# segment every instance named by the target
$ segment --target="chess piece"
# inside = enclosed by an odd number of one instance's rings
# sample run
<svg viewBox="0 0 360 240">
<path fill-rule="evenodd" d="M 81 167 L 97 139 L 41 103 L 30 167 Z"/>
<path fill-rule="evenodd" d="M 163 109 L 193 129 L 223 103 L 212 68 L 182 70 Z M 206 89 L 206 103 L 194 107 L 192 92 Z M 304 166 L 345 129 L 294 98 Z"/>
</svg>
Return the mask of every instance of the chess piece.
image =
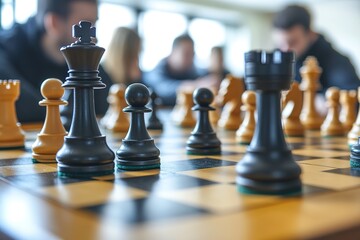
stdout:
<svg viewBox="0 0 360 240">
<path fill-rule="evenodd" d="M 341 106 L 340 117 L 340 121 L 342 124 L 345 131 L 345 132 L 349 132 L 351 129 L 356 118 L 356 108 L 355 110 L 357 97 L 356 90 L 341 90 L 340 93 L 340 100 Z"/>
<path fill-rule="evenodd" d="M 241 110 L 246 112 L 245 113 L 244 119 L 243 121 L 236 133 L 236 138 L 237 140 L 240 144 L 249 145 L 253 137 L 255 126 L 255 119 L 256 101 L 256 97 L 255 92 L 251 91 L 245 91 L 242 96 L 242 101 L 243 105 L 241 106 Z"/>
<path fill-rule="evenodd" d="M 145 112 L 151 112 L 151 110 L 145 106 L 148 103 L 150 95 L 149 91 L 144 84 L 134 83 L 127 88 L 125 92 L 125 98 L 129 106 L 124 109 L 124 112 L 129 112 L 131 115 L 131 120 L 129 129 L 126 137 L 122 140 L 122 144 L 116 153 L 117 157 L 116 161 L 117 165 L 117 168 L 127 170 L 141 170 L 159 168 L 160 166 L 160 159 L 159 157 L 160 153 L 159 149 L 155 146 L 154 141 L 150 136 L 145 126 L 144 115 Z"/>
<path fill-rule="evenodd" d="M 300 68 L 300 72 L 302 77 L 302 81 L 300 85 L 300 89 L 304 92 L 304 102 L 302 111 L 300 117 L 302 123 L 306 129 L 313 130 L 319 130 L 323 120 L 319 113 L 317 111 L 315 105 L 315 101 L 316 93 L 320 86 L 318 81 L 319 77 L 323 70 L 318 66 L 317 58 L 310 56 L 304 61 L 304 65 Z"/>
<path fill-rule="evenodd" d="M 25 137 L 21 129 L 21 126 L 17 119 L 15 106 L 15 102 L 18 98 L 20 93 L 20 81 L 16 80 L 0 80 L 0 142 L 0 150 L 14 149 L 19 148 L 24 148 Z"/>
<path fill-rule="evenodd" d="M 303 104 L 303 94 L 299 87 L 299 84 L 296 82 L 292 82 L 291 86 L 289 91 L 284 91 L 282 101 L 283 109 L 282 114 L 282 118 L 283 128 L 285 135 L 290 136 L 304 136 L 304 127 L 300 120 L 300 115 L 302 110 Z"/>
<path fill-rule="evenodd" d="M 217 102 L 221 103 L 223 107 L 222 112 L 220 118 L 218 122 L 218 127 L 228 130 L 237 130 L 242 122 L 241 113 L 240 106 L 241 108 L 241 96 L 244 91 L 244 84 L 242 80 L 231 75 L 227 75 L 227 76 L 221 83 L 217 98 Z"/>
<path fill-rule="evenodd" d="M 360 170 L 360 137 L 359 137 L 357 142 L 351 146 L 350 159 L 350 166 L 353 170 L 354 169 Z"/>
<path fill-rule="evenodd" d="M 190 128 L 195 126 L 196 122 L 191 109 L 193 105 L 192 92 L 193 91 L 184 90 L 180 90 L 182 91 L 178 91 L 176 102 L 176 104 L 172 111 L 171 116 L 172 120 L 175 124 L 176 125 L 185 128 Z"/>
<path fill-rule="evenodd" d="M 209 120 L 209 111 L 216 110 L 210 106 L 210 105 L 214 99 L 213 93 L 208 89 L 204 88 L 200 88 L 195 90 L 193 97 L 194 102 L 196 105 L 191 109 L 194 111 L 198 111 L 199 113 L 197 122 L 195 127 L 187 141 L 186 149 L 188 154 L 201 155 L 217 155 L 221 153 L 221 143 L 216 134 L 213 130 L 211 124 Z"/>
<path fill-rule="evenodd" d="M 336 87 L 331 87 L 327 89 L 326 94 L 327 104 L 328 108 L 328 112 L 326 117 L 322 125 L 321 126 L 321 135 L 325 137 L 337 136 L 341 136 L 344 135 L 344 129 L 339 119 L 339 111 L 340 103 L 339 105 L 340 92 L 338 88 Z"/>
<path fill-rule="evenodd" d="M 221 110 L 220 112 L 221 108 L 220 103 L 216 101 L 217 98 L 215 97 L 215 101 L 213 101 L 213 102 L 210 106 L 215 109 L 214 111 L 210 111 L 209 114 L 210 124 L 211 122 L 212 126 L 217 126 L 218 122 L 220 118 Z M 212 92 L 214 96 L 218 95 L 217 94 L 217 90 L 215 89 L 210 89 Z"/>
<path fill-rule="evenodd" d="M 124 95 L 126 87 L 122 84 L 113 84 L 109 90 L 109 95 L 107 99 L 109 106 L 108 110 L 104 116 L 100 121 L 100 125 L 109 130 L 113 132 L 127 132 L 129 127 L 129 123 L 128 116 L 122 111 L 126 106 Z"/>
<path fill-rule="evenodd" d="M 74 43 L 61 49 L 69 68 L 69 75 L 62 87 L 68 89 L 73 89 L 74 101 L 72 122 L 68 136 L 66 136 L 62 147 L 58 152 L 56 156 L 60 176 L 88 176 L 103 175 L 113 173 L 114 169 L 114 154 L 106 143 L 106 137 L 102 135 L 97 124 L 95 113 L 94 98 L 94 89 L 104 88 L 105 86 L 98 74 L 98 68 L 100 60 L 104 52 L 103 48 L 97 46 L 91 42 L 91 38 L 95 38 L 95 27 L 91 27 L 91 22 L 81 21 L 79 25 L 73 25 L 73 37 L 79 39 Z"/>
<path fill-rule="evenodd" d="M 73 115 L 73 97 L 72 90 L 70 89 L 65 89 L 65 93 L 63 97 L 63 99 L 67 99 L 67 104 L 65 105 L 60 106 L 60 113 L 61 121 L 64 127 L 68 132 L 70 129 L 71 124 Z"/>
<path fill-rule="evenodd" d="M 356 120 L 351 129 L 349 133 L 348 134 L 348 142 L 349 146 L 351 146 L 358 143 L 358 138 L 360 135 L 360 110 L 359 108 L 358 114 Z M 358 102 L 360 105 L 360 87 L 358 88 L 357 97 Z"/>
<path fill-rule="evenodd" d="M 148 119 L 147 125 L 147 129 L 154 130 L 161 130 L 163 129 L 163 125 L 157 115 L 157 109 L 159 100 L 160 100 L 157 95 L 152 89 L 150 95 L 151 101 L 150 101 L 152 112 L 151 111 L 150 116 Z"/>
<path fill-rule="evenodd" d="M 294 160 L 290 149 L 289 149 L 285 140 L 281 124 L 280 91 L 289 89 L 292 78 L 293 80 L 294 58 L 293 52 L 283 52 L 276 50 L 271 53 L 252 51 L 245 53 L 245 82 L 247 89 L 256 91 L 257 95 L 257 119 L 255 132 L 251 142 L 242 160 L 237 164 L 236 168 L 238 176 L 237 183 L 240 191 L 265 194 L 286 194 L 301 191 L 301 183 L 300 178 L 301 170 Z"/>
<path fill-rule="evenodd" d="M 64 90 L 62 87 L 62 82 L 58 79 L 47 79 L 42 83 L 41 88 L 41 94 L 45 99 L 39 102 L 39 106 L 46 106 L 46 116 L 44 124 L 41 131 L 37 136 L 36 140 L 32 146 L 32 157 L 34 162 L 41 162 L 43 163 L 56 162 L 56 154 L 62 146 L 64 142 L 64 136 L 67 134 L 61 122 L 60 117 L 59 106 L 68 104 L 68 103 L 60 98 L 64 95 Z"/>
</svg>

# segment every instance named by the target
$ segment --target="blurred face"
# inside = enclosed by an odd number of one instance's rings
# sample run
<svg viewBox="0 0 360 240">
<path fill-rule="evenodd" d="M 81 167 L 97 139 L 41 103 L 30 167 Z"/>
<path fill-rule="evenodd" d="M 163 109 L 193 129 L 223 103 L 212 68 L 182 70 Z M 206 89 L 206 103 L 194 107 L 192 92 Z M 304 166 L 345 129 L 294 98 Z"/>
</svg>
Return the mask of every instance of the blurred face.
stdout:
<svg viewBox="0 0 360 240">
<path fill-rule="evenodd" d="M 72 37 L 72 25 L 77 24 L 82 20 L 89 21 L 94 25 L 96 22 L 98 17 L 97 8 L 97 4 L 84 1 L 78 1 L 70 4 L 70 11 L 69 15 L 67 19 L 61 19 L 58 26 L 59 40 L 59 47 L 71 44 L 71 43 L 75 42 L 75 38 Z"/>
<path fill-rule="evenodd" d="M 170 57 L 171 59 L 170 61 L 171 69 L 175 71 L 184 71 L 189 69 L 192 67 L 194 58 L 194 49 L 192 43 L 188 41 L 181 41 L 178 46 L 174 48 L 172 52 Z"/>
<path fill-rule="evenodd" d="M 310 31 L 306 31 L 302 26 L 297 25 L 287 30 L 277 29 L 274 32 L 274 40 L 278 48 L 283 51 L 294 51 L 296 55 L 296 56 L 300 56 L 306 51 L 309 46 L 311 42 L 311 40 Z"/>
</svg>

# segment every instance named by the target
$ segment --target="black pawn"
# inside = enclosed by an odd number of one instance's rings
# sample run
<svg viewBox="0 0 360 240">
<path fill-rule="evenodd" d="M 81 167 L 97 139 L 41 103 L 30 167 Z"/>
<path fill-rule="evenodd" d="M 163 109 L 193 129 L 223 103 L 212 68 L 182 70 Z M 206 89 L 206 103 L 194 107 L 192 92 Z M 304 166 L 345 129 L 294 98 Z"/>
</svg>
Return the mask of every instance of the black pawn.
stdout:
<svg viewBox="0 0 360 240">
<path fill-rule="evenodd" d="M 282 52 L 277 50 L 271 53 L 252 51 L 245 54 L 245 82 L 248 90 L 256 90 L 257 96 L 257 114 L 258 118 L 254 135 L 245 155 L 237 165 L 236 169 L 238 174 L 237 183 L 241 192 L 249 193 L 270 194 L 293 194 L 301 191 L 301 182 L 300 178 L 301 170 L 294 160 L 293 156 L 285 140 L 281 122 L 281 105 L 280 100 L 281 94 L 281 90 L 289 89 L 293 77 L 294 67 L 294 54 L 291 52 Z"/>
<path fill-rule="evenodd" d="M 152 111 L 147 123 L 147 129 L 154 130 L 161 130 L 163 129 L 163 125 L 159 118 L 157 116 L 157 110 L 159 98 L 158 98 L 156 93 L 152 90 L 151 89 L 150 99 L 151 97 L 150 106 L 152 110 Z"/>
<path fill-rule="evenodd" d="M 131 113 L 131 120 L 129 129 L 126 137 L 122 140 L 122 144 L 116 153 L 117 157 L 116 162 L 117 168 L 125 170 L 140 170 L 160 168 L 160 159 L 159 157 L 160 153 L 159 149 L 155 146 L 154 141 L 149 135 L 145 125 L 144 116 L 144 112 L 151 112 L 151 109 L 147 108 L 146 105 L 149 101 L 150 94 L 149 91 L 145 85 L 138 83 L 133 83 L 125 90 L 125 96 L 126 102 L 130 105 L 122 111 Z"/>
<path fill-rule="evenodd" d="M 57 154 L 56 159 L 58 162 L 58 169 L 60 176 L 88 176 L 103 175 L 113 173 L 114 169 L 114 159 L 115 155 L 107 145 L 105 136 L 102 135 L 97 124 L 95 113 L 94 100 L 94 89 L 104 88 L 105 84 L 101 82 L 101 78 L 98 75 L 98 68 L 100 60 L 105 50 L 91 42 L 91 37 L 95 37 L 95 28 L 91 27 L 91 23 L 83 21 L 78 25 L 73 25 L 73 36 L 80 39 L 69 46 L 60 49 L 63 54 L 69 68 L 69 75 L 62 87 L 69 89 L 73 89 L 73 116 L 69 134 L 65 137 L 64 144 Z"/>
<path fill-rule="evenodd" d="M 350 162 L 350 166 L 352 169 L 356 169 L 360 170 L 360 138 L 359 136 L 358 142 L 355 144 L 351 146 Z"/>
<path fill-rule="evenodd" d="M 210 105 L 214 99 L 213 93 L 208 89 L 204 88 L 200 88 L 195 90 L 193 97 L 194 102 L 196 105 L 191 109 L 194 111 L 199 111 L 198 119 L 196 125 L 189 138 L 187 142 L 186 150 L 188 154 L 201 155 L 216 155 L 221 153 L 221 143 L 216 134 L 213 130 L 211 124 L 209 120 L 209 116 L 208 112 L 216 109 L 210 106 Z"/>
</svg>

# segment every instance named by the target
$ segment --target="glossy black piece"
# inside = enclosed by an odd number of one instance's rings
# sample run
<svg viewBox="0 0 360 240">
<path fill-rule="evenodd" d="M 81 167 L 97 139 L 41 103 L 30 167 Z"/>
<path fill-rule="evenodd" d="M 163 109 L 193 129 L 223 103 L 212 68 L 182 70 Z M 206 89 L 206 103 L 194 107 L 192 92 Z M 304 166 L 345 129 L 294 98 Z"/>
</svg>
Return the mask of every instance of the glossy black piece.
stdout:
<svg viewBox="0 0 360 240">
<path fill-rule="evenodd" d="M 158 103 L 159 99 L 156 93 L 152 90 L 149 91 L 151 92 L 150 95 L 151 100 L 150 102 L 150 106 L 152 110 L 151 114 L 147 122 L 147 129 L 154 130 L 161 130 L 163 129 L 163 125 L 157 115 L 157 111 Z"/>
<path fill-rule="evenodd" d="M 91 176 L 108 174 L 114 172 L 114 154 L 107 144 L 106 139 L 101 133 L 96 120 L 94 104 L 94 88 L 104 88 L 105 84 L 101 82 L 101 78 L 98 75 L 98 68 L 100 60 L 104 52 L 103 48 L 96 46 L 90 41 L 91 37 L 95 37 L 95 31 L 90 22 L 81 21 L 79 26 L 73 25 L 73 36 L 81 38 L 69 46 L 60 49 L 66 60 L 69 70 L 69 75 L 62 87 L 69 89 L 73 89 L 73 108 L 74 110 L 69 134 L 65 138 L 64 144 L 55 157 L 58 162 L 58 170 L 60 175 L 71 176 Z"/>
<path fill-rule="evenodd" d="M 60 111 L 61 120 L 64 127 L 69 132 L 71 125 L 73 113 L 73 97 L 72 90 L 68 89 L 65 92 L 63 99 L 65 99 L 68 103 L 67 105 L 63 106 L 61 106 Z"/>
<path fill-rule="evenodd" d="M 360 171 L 360 138 L 359 136 L 358 142 L 355 144 L 351 146 L 350 163 L 351 168 L 355 169 L 359 169 Z"/>
<path fill-rule="evenodd" d="M 301 191 L 301 182 L 300 178 L 301 170 L 295 161 L 289 148 L 285 140 L 281 122 L 280 91 L 288 89 L 293 78 L 294 60 L 294 54 L 291 52 L 283 52 L 276 50 L 272 53 L 252 51 L 245 54 L 245 82 L 248 90 L 256 90 L 257 98 L 257 109 L 258 119 L 255 130 L 254 136 L 242 160 L 238 163 L 236 168 L 238 176 L 237 181 L 240 190 L 247 193 L 274 194 L 289 194 Z"/>
<path fill-rule="evenodd" d="M 211 124 L 209 120 L 209 116 L 208 112 L 216 109 L 210 106 L 214 98 L 213 93 L 208 89 L 204 88 L 200 88 L 195 90 L 193 97 L 194 102 L 196 105 L 191 109 L 194 111 L 198 111 L 199 113 L 197 122 L 195 127 L 187 141 L 186 149 L 188 154 L 201 155 L 217 155 L 221 153 L 221 143 L 216 134 L 213 130 Z"/>
<path fill-rule="evenodd" d="M 131 120 L 129 129 L 126 137 L 122 140 L 122 144 L 116 153 L 117 157 L 116 162 L 117 168 L 127 170 L 140 170 L 158 168 L 160 167 L 160 159 L 159 157 L 160 153 L 159 149 L 155 145 L 154 140 L 150 137 L 145 125 L 144 116 L 144 112 L 151 112 L 151 110 L 145 106 L 148 103 L 150 95 L 149 91 L 145 85 L 138 83 L 133 83 L 125 90 L 125 96 L 126 102 L 130 105 L 122 111 L 131 113 Z"/>
</svg>

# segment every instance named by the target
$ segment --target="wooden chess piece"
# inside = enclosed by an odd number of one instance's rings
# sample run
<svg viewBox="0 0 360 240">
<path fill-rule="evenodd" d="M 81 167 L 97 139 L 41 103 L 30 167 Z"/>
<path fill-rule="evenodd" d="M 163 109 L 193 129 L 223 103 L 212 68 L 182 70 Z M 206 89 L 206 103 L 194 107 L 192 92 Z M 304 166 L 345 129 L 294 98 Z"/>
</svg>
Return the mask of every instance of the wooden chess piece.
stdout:
<svg viewBox="0 0 360 240">
<path fill-rule="evenodd" d="M 212 125 L 213 126 L 217 126 L 218 122 L 220 118 L 221 111 L 221 107 L 219 103 L 219 102 L 216 101 L 216 97 L 215 99 L 210 106 L 210 107 L 214 108 L 214 110 L 209 112 L 209 116 L 210 122 Z M 216 96 L 218 91 L 214 89 L 210 89 L 215 97 Z"/>
<path fill-rule="evenodd" d="M 74 98 L 73 117 L 68 136 L 65 136 L 64 143 L 62 147 L 55 156 L 58 163 L 58 172 L 60 176 L 92 177 L 93 176 L 110 174 L 114 172 L 114 162 L 115 154 L 107 144 L 105 136 L 101 134 L 96 118 L 94 100 L 94 89 L 100 89 L 106 86 L 101 80 L 98 69 L 100 61 L 105 49 L 97 46 L 92 42 L 92 38 L 96 38 L 96 29 L 88 21 L 82 21 L 77 25 L 73 25 L 73 37 L 79 39 L 74 43 L 60 49 L 65 58 L 69 69 L 67 77 L 63 87 L 67 89 L 72 89 Z"/>
<path fill-rule="evenodd" d="M 150 106 L 153 112 L 151 112 L 147 122 L 147 129 L 152 130 L 162 130 L 163 128 L 163 124 L 159 118 L 158 119 L 157 112 L 158 108 L 160 99 L 158 97 L 155 91 L 154 90 L 150 90 L 150 99 L 151 97 Z"/>
<path fill-rule="evenodd" d="M 306 129 L 311 130 L 319 130 L 323 120 L 319 113 L 317 111 L 315 105 L 315 101 L 316 93 L 320 86 L 318 81 L 319 77 L 323 70 L 318 66 L 317 58 L 310 56 L 304 61 L 304 65 L 300 68 L 300 72 L 302 77 L 302 81 L 300 85 L 300 89 L 304 92 L 304 102 L 302 111 L 300 117 L 302 123 Z"/>
<path fill-rule="evenodd" d="M 251 141 L 253 137 L 256 122 L 255 121 L 256 100 L 256 96 L 255 92 L 251 91 L 245 91 L 242 96 L 242 101 L 243 105 L 241 106 L 241 110 L 245 111 L 245 114 L 244 119 L 242 123 L 236 133 L 236 138 L 238 143 L 248 145 Z"/>
<path fill-rule="evenodd" d="M 147 108 L 146 105 L 150 99 L 150 95 L 149 91 L 145 85 L 138 83 L 133 83 L 126 89 L 125 96 L 126 102 L 130 105 L 124 109 L 124 112 L 129 112 L 131 115 L 131 123 L 127 135 L 122 141 L 120 148 L 116 152 L 117 157 L 116 162 L 117 168 L 127 170 L 140 170 L 160 168 L 160 159 L 159 157 L 160 153 L 159 149 L 155 146 L 154 139 L 151 138 L 145 126 L 144 113 L 147 112 L 151 112 L 151 109 Z"/>
<path fill-rule="evenodd" d="M 124 113 L 123 110 L 127 105 L 124 96 L 126 86 L 122 84 L 113 84 L 109 90 L 109 95 L 107 99 L 109 106 L 108 110 L 104 116 L 100 121 L 101 126 L 105 128 L 114 132 L 127 132 L 129 127 L 129 120 L 127 114 Z"/>
<path fill-rule="evenodd" d="M 325 137 L 337 136 L 341 136 L 344 135 L 344 129 L 339 119 L 339 111 L 340 103 L 339 105 L 340 92 L 338 88 L 336 87 L 331 87 L 327 89 L 326 94 L 327 104 L 328 108 L 328 112 L 326 117 L 322 125 L 321 126 L 321 135 Z"/>
<path fill-rule="evenodd" d="M 221 83 L 217 98 L 217 102 L 221 103 L 223 107 L 222 112 L 220 118 L 218 122 L 218 127 L 228 130 L 237 130 L 242 122 L 241 111 L 240 109 L 241 105 L 241 96 L 244 91 L 244 84 L 242 79 L 235 77 L 231 75 L 227 75 L 227 76 Z"/>
<path fill-rule="evenodd" d="M 186 128 L 190 128 L 194 127 L 196 123 L 196 119 L 194 118 L 193 113 L 191 109 L 194 105 L 192 97 L 193 92 L 191 91 L 186 90 L 182 89 L 183 90 L 178 91 L 177 97 L 176 104 L 172 111 L 171 116 L 172 120 L 175 124 L 175 125 Z"/>
<path fill-rule="evenodd" d="M 20 148 L 24 148 L 25 141 L 25 137 L 21 129 L 21 126 L 17 119 L 15 106 L 15 102 L 18 98 L 20 93 L 20 81 L 16 80 L 0 80 L 0 150 L 13 149 Z"/>
<path fill-rule="evenodd" d="M 351 129 L 349 133 L 348 134 L 348 143 L 350 146 L 358 143 L 358 139 L 360 135 L 360 109 L 359 107 L 358 114 L 356 120 Z M 357 99 L 360 107 L 360 88 L 359 86 L 357 93 Z"/>
<path fill-rule="evenodd" d="M 281 123 L 280 91 L 289 89 L 291 81 L 293 77 L 294 61 L 294 54 L 291 52 L 283 52 L 276 50 L 272 53 L 253 51 L 245 53 L 245 82 L 248 90 L 252 90 L 256 91 L 257 97 L 256 101 L 257 115 L 256 130 L 243 158 L 236 165 L 237 176 L 236 180 L 239 191 L 246 193 L 271 194 L 284 194 L 297 193 L 301 190 L 302 186 L 300 177 L 301 169 L 295 161 L 291 151 L 286 143 Z"/>
<path fill-rule="evenodd" d="M 32 157 L 34 162 L 41 162 L 45 163 L 52 162 L 56 162 L 56 154 L 62 146 L 64 142 L 64 137 L 67 133 L 64 128 L 61 121 L 60 116 L 59 106 L 68 104 L 68 103 L 60 98 L 64 95 L 64 90 L 62 87 L 62 82 L 58 79 L 47 79 L 42 83 L 41 88 L 41 94 L 45 99 L 39 102 L 39 106 L 46 106 L 46 116 L 44 124 L 41 131 L 37 136 L 36 140 L 32 146 Z"/>
<path fill-rule="evenodd" d="M 210 106 L 210 105 L 214 99 L 213 93 L 209 89 L 205 88 L 199 88 L 194 91 L 193 98 L 196 105 L 191 109 L 194 111 L 198 111 L 199 113 L 197 123 L 188 140 L 186 145 L 187 153 L 197 155 L 217 155 L 221 153 L 221 143 L 216 134 L 213 130 L 211 124 L 209 120 L 209 111 L 214 111 L 215 109 Z"/>
<path fill-rule="evenodd" d="M 304 136 L 304 127 L 300 120 L 300 115 L 302 110 L 303 104 L 303 94 L 299 87 L 299 84 L 296 82 L 292 82 L 291 86 L 289 91 L 284 91 L 282 97 L 282 106 L 283 104 L 282 118 L 283 128 L 285 135 L 290 136 Z"/>
<path fill-rule="evenodd" d="M 356 105 L 357 95 L 356 90 L 341 90 L 340 93 L 340 100 L 341 106 L 340 117 L 340 121 L 342 124 L 345 131 L 345 132 L 349 132 L 351 129 L 356 118 Z"/>
</svg>

